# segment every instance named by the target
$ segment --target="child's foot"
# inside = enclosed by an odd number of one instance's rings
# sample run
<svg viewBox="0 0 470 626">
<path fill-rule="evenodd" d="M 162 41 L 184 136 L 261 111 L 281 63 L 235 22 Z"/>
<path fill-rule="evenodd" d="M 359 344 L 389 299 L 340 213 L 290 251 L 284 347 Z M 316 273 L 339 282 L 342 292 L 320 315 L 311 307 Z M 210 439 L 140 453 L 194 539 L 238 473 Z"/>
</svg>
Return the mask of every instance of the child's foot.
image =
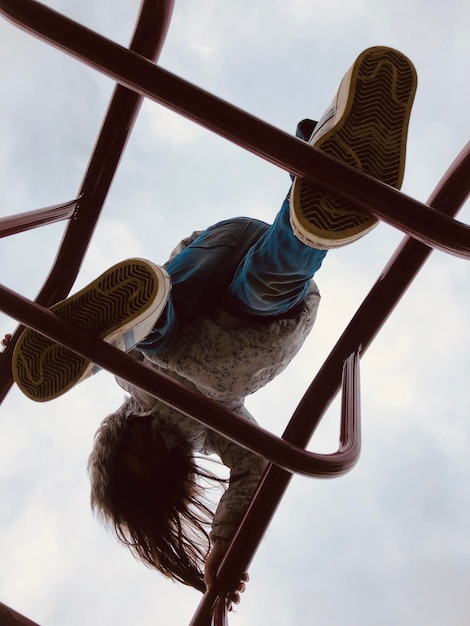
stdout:
<svg viewBox="0 0 470 626">
<path fill-rule="evenodd" d="M 400 188 L 404 172 L 407 129 L 417 83 L 416 71 L 411 62 L 400 52 L 384 47 L 373 47 L 363 52 L 343 79 L 333 102 L 314 130 L 309 143 L 332 156 L 395 188 Z M 359 211 L 341 199 L 318 189 L 315 185 L 297 177 L 293 185 L 290 198 L 292 227 L 296 236 L 308 245 L 322 249 L 336 248 L 352 242 L 369 232 L 378 222 L 373 216 Z"/>
<path fill-rule="evenodd" d="M 170 278 L 164 269 L 142 259 L 130 259 L 113 266 L 88 286 L 69 298 L 50 308 L 56 315 L 83 330 L 98 336 L 124 351 L 128 351 L 151 331 L 167 302 L 170 290 Z M 95 366 L 79 355 L 31 329 L 26 329 L 20 337 L 14 351 L 12 365 L 14 380 L 28 397 L 36 401 L 46 401 L 60 396 L 76 384 L 91 375 Z"/>
</svg>

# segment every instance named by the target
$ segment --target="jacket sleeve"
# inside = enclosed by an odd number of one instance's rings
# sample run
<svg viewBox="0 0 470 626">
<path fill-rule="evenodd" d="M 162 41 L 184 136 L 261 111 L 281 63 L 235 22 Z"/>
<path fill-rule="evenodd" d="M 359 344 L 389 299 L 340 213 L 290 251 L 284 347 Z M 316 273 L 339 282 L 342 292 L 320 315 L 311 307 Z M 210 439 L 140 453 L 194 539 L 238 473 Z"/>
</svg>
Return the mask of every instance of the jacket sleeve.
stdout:
<svg viewBox="0 0 470 626">
<path fill-rule="evenodd" d="M 230 470 L 230 476 L 228 486 L 217 507 L 212 527 L 211 538 L 220 537 L 230 539 L 234 535 L 243 516 L 259 484 L 267 465 L 265 460 L 249 451 L 213 432 L 211 438 L 211 446 L 221 460 Z"/>
</svg>

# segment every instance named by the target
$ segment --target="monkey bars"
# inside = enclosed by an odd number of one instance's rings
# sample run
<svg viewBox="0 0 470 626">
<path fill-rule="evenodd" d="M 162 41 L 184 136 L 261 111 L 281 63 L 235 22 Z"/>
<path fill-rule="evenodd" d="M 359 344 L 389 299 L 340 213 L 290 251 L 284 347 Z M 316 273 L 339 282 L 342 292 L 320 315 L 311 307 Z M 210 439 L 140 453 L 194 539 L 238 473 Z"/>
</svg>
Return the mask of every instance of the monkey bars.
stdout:
<svg viewBox="0 0 470 626">
<path fill-rule="evenodd" d="M 173 0 L 144 0 L 129 50 L 33 0 L 0 0 L 0 12 L 15 24 L 114 79 L 117 84 L 81 186 L 75 198 L 57 205 L 0 219 L 0 237 L 4 237 L 61 220 L 69 220 L 56 260 L 34 303 L 0 285 L 0 309 L 25 325 L 36 329 L 243 446 L 264 456 L 271 463 L 219 570 L 215 589 L 204 595 L 190 626 L 222 626 L 227 623 L 226 595 L 234 588 L 246 569 L 294 473 L 320 477 L 337 477 L 352 469 L 360 454 L 359 362 L 363 354 L 434 248 L 465 258 L 470 258 L 470 227 L 453 219 L 470 192 L 470 143 L 461 151 L 425 205 L 367 176 L 155 65 L 164 43 L 173 7 Z M 76 278 L 143 98 L 154 100 L 294 175 L 307 177 L 323 189 L 340 196 L 404 232 L 406 236 L 314 378 L 280 438 L 252 424 L 206 398 L 192 392 L 169 377 L 142 365 L 126 354 L 57 318 L 47 307 L 67 296 Z M 337 453 L 319 454 L 305 450 L 325 411 L 342 388 L 341 429 Z M 11 361 L 13 349 L 21 331 L 20 325 L 0 358 L 0 403 L 12 386 Z M 11 624 L 32 622 L 1 605 L 11 616 Z"/>
</svg>

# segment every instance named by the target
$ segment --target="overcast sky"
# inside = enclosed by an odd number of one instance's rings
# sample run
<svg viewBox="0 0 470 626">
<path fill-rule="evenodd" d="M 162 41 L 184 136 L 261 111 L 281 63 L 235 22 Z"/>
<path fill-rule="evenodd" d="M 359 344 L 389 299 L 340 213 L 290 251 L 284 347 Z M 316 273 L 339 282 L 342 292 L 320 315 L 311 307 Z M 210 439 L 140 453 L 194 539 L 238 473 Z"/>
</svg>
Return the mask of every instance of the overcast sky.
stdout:
<svg viewBox="0 0 470 626">
<path fill-rule="evenodd" d="M 327 481 L 295 477 L 251 566 L 251 581 L 240 606 L 230 619 L 230 625 L 419 626 L 469 626 L 470 561 L 469 354 L 470 265 L 466 261 L 435 251 L 362 361 L 363 452 L 357 467 L 345 477 Z M 411 120 L 404 191 L 423 202 L 469 138 L 469 10 L 465 0 L 432 1 L 426 0 L 333 0 L 321 3 L 315 0 L 178 0 L 161 60 L 161 66 L 290 133 L 302 117 L 320 118 L 353 59 L 368 45 L 388 45 L 400 49 L 414 61 L 420 78 Z M 91 517 L 86 463 L 95 430 L 103 417 L 120 405 L 123 395 L 110 374 L 102 373 L 49 404 L 34 404 L 13 388 L 0 410 L 0 600 L 44 626 L 187 625 L 199 601 L 199 593 L 167 581 L 132 559 Z M 120 259 L 140 255 L 162 263 L 175 243 L 195 229 L 235 215 L 249 215 L 272 222 L 290 183 L 287 173 L 148 101 L 141 111 L 74 290 Z M 71 200 L 77 193 L 113 88 L 112 81 L 1 20 L 0 68 L 0 214 L 7 215 Z M 323 297 L 316 326 L 296 361 L 273 383 L 246 402 L 261 424 L 279 435 L 316 372 L 404 235 L 384 224 L 357 244 L 329 254 L 316 278 Z M 4 239 L 0 246 L 1 282 L 33 299 L 48 272 L 65 228 L 60 224 Z M 49 0 L 45 3 L 126 46 L 138 11 L 138 0 Z M 317 452 L 336 451 L 339 408 L 335 401 L 310 445 Z M 15 322 L 0 313 L 0 335 L 15 329 Z M 468 204 L 458 218 L 470 223 Z"/>
</svg>

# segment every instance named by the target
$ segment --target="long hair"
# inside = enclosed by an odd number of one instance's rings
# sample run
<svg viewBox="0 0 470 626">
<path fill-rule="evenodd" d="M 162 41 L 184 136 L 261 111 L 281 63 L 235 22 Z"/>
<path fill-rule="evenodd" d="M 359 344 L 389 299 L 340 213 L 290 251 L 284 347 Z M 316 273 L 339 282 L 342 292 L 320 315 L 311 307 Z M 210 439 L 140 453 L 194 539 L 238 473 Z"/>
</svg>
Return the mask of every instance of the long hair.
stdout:
<svg viewBox="0 0 470 626">
<path fill-rule="evenodd" d="M 142 412 L 132 398 L 128 398 L 119 410 L 105 419 L 96 433 L 93 449 L 88 462 L 91 485 L 91 506 L 96 515 L 114 530 L 117 537 L 139 559 L 146 565 L 156 569 L 166 576 L 204 592 L 203 566 L 210 547 L 208 531 L 213 520 L 213 512 L 202 492 L 201 479 L 217 479 L 214 475 L 197 466 L 188 442 L 178 430 L 160 426 L 154 412 Z"/>
</svg>

